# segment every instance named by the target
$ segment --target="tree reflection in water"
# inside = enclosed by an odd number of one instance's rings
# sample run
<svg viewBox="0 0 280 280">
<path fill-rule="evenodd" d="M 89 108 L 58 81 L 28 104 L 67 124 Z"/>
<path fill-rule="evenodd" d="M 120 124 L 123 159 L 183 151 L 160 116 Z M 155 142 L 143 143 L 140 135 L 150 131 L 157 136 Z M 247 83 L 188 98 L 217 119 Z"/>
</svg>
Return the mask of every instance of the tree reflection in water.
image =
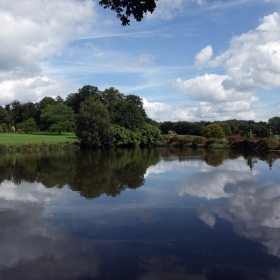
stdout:
<svg viewBox="0 0 280 280">
<path fill-rule="evenodd" d="M 64 153 L 10 154 L 0 155 L 0 180 L 1 184 L 0 201 L 1 238 L 0 265 L 0 279 L 60 279 L 191 279 L 200 280 L 243 279 L 278 279 L 280 263 L 279 224 L 280 187 L 276 169 L 263 175 L 263 171 L 280 157 L 278 153 L 256 154 L 242 154 L 236 151 L 224 150 L 213 151 L 185 149 L 163 149 L 132 149 L 92 150 Z M 246 165 L 253 160 L 261 161 L 266 164 L 257 164 L 251 173 Z M 132 192 L 123 190 L 140 188 L 145 182 L 145 187 Z M 117 197 L 103 197 L 93 200 L 103 194 Z M 279 167 L 279 160 L 273 168 Z M 131 203 L 135 198 L 137 203 Z"/>
<path fill-rule="evenodd" d="M 57 187 L 61 188 L 67 185 L 74 191 L 78 191 L 83 196 L 87 198 L 94 198 L 104 194 L 111 196 L 115 196 L 127 188 L 136 189 L 144 184 L 144 176 L 148 167 L 157 164 L 160 159 L 160 154 L 158 150 L 154 149 L 113 149 L 111 150 L 88 150 L 79 152 L 46 153 L 1 155 L 0 160 L 0 164 L 2 167 L 0 171 L 0 182 L 7 180 L 11 180 L 14 184 L 18 185 L 23 181 L 31 183 L 41 183 L 48 188 Z"/>
</svg>

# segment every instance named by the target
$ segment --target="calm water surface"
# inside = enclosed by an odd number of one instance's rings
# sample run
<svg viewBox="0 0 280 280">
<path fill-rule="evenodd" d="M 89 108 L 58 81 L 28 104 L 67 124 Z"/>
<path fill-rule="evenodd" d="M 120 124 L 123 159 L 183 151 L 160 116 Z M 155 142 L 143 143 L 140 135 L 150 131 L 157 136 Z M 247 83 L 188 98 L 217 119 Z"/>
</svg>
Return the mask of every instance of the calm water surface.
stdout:
<svg viewBox="0 0 280 280">
<path fill-rule="evenodd" d="M 237 152 L 219 151 L 162 149 L 126 150 L 94 151 L 35 154 L 0 154 L 0 279 L 10 280 L 67 279 L 121 279 L 138 280 L 169 279 L 209 280 L 280 279 L 280 154 L 242 154 Z"/>
</svg>

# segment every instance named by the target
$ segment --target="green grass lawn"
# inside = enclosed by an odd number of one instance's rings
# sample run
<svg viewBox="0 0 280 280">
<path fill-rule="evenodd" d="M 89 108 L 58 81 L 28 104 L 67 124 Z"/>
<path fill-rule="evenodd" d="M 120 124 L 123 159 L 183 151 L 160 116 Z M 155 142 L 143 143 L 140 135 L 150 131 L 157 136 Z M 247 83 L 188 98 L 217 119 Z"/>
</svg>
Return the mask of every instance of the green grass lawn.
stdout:
<svg viewBox="0 0 280 280">
<path fill-rule="evenodd" d="M 9 133 L 0 133 L 0 144 L 5 145 L 14 145 L 18 146 L 27 143 L 32 143 L 41 144 L 42 142 L 55 144 L 60 143 L 67 143 L 65 142 L 71 143 L 78 142 L 78 138 L 76 137 L 74 133 L 62 133 L 61 135 L 57 134 L 46 133 L 36 134 L 29 134 Z"/>
</svg>

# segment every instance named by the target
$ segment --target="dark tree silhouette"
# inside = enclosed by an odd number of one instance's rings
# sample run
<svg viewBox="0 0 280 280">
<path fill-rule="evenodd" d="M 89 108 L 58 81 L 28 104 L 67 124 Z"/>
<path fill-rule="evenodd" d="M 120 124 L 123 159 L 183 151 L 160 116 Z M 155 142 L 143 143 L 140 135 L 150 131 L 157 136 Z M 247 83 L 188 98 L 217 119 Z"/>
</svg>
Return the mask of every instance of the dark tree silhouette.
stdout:
<svg viewBox="0 0 280 280">
<path fill-rule="evenodd" d="M 98 3 L 106 9 L 109 8 L 117 13 L 117 17 L 121 20 L 122 26 L 125 26 L 130 24 L 130 19 L 128 19 L 132 16 L 134 17 L 136 21 L 141 21 L 146 13 L 148 12 L 153 13 L 156 7 L 156 1 L 158 0 L 102 0 Z"/>
</svg>

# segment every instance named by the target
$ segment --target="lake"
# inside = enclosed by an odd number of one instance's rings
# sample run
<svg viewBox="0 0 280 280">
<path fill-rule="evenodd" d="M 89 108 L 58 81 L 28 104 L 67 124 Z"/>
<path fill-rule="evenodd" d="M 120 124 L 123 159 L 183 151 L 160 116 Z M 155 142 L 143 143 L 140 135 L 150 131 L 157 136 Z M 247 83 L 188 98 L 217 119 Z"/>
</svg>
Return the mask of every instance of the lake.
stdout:
<svg viewBox="0 0 280 280">
<path fill-rule="evenodd" d="M 157 279 L 220 280 L 266 279 L 275 280 L 280 278 L 280 153 L 246 154 L 240 152 L 223 150 L 210 151 L 202 150 L 161 148 L 163 149 L 121 149 L 49 153 L 19 154 L 0 154 L 0 279 L 10 280 L 57 279 L 95 279 L 148 280 Z"/>
</svg>

